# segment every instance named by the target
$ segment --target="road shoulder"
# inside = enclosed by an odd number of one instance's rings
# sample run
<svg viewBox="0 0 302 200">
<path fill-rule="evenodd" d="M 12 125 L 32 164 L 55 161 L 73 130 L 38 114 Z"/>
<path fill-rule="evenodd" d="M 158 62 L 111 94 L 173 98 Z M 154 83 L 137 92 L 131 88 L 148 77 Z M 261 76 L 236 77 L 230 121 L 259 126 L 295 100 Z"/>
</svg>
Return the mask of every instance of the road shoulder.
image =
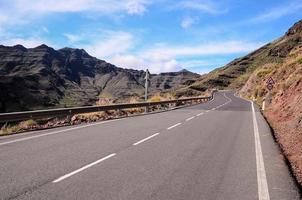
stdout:
<svg viewBox="0 0 302 200">
<path fill-rule="evenodd" d="M 279 147 L 275 140 L 268 124 L 262 115 L 258 107 L 255 105 L 256 118 L 257 120 L 263 155 L 264 160 L 269 192 L 270 192 L 270 199 L 288 199 L 295 200 L 301 199 L 301 195 L 297 186 L 295 180 L 291 174 L 289 168 Z"/>
</svg>

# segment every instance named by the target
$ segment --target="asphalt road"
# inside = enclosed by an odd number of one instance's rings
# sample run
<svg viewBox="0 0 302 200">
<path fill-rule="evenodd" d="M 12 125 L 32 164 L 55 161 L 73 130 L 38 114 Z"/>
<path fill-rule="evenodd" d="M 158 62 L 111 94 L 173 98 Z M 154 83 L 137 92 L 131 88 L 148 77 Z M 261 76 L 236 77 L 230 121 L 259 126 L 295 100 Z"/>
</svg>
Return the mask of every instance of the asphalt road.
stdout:
<svg viewBox="0 0 302 200">
<path fill-rule="evenodd" d="M 284 199 L 289 200 L 300 199 L 299 192 L 290 174 L 276 143 L 273 139 L 268 126 L 256 107 L 250 102 L 234 96 L 232 92 L 218 92 L 211 102 L 166 112 L 77 126 L 60 128 L 5 137 L 0 137 L 0 199 L 57 199 L 140 200 L 146 199 L 167 200 L 201 200 L 228 199 L 232 200 L 267 199 Z"/>
</svg>

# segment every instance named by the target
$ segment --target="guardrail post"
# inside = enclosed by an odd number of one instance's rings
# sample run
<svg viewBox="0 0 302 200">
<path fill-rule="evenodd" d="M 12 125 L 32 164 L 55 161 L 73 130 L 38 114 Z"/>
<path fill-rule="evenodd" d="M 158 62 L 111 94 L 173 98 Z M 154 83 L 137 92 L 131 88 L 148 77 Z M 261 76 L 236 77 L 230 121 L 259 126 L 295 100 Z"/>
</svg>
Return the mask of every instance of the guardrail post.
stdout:
<svg viewBox="0 0 302 200">
<path fill-rule="evenodd" d="M 69 113 L 66 117 L 67 120 L 70 124 L 72 120 L 72 113 L 71 115 L 72 111 L 70 110 L 69 109 Z"/>
<path fill-rule="evenodd" d="M 66 121 L 71 124 L 71 119 L 73 118 L 69 115 L 66 116 Z"/>
</svg>

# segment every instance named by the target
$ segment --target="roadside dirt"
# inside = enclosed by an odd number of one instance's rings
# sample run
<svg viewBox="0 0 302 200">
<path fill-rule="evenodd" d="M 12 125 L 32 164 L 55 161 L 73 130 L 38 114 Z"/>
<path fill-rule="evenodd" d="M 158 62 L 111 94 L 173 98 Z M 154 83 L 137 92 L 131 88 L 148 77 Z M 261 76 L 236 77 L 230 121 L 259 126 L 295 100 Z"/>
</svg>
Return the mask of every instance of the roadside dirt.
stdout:
<svg viewBox="0 0 302 200">
<path fill-rule="evenodd" d="M 292 85 L 289 89 L 281 93 L 276 95 L 272 100 L 272 102 L 268 108 L 264 113 L 265 116 L 274 130 L 276 138 L 282 149 L 289 161 L 291 165 L 293 171 L 300 185 L 302 185 L 302 80 L 301 80 L 295 84 L 297 85 Z"/>
</svg>

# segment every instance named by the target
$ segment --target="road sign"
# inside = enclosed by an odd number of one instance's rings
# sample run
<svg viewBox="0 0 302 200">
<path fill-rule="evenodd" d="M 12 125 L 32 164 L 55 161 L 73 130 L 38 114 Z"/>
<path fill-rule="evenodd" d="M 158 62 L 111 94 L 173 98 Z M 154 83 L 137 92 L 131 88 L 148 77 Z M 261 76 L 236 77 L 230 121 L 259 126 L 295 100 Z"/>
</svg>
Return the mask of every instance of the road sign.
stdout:
<svg viewBox="0 0 302 200">
<path fill-rule="evenodd" d="M 268 90 L 272 90 L 273 88 L 273 84 L 267 84 L 267 88 Z"/>
<path fill-rule="evenodd" d="M 269 77 L 266 82 L 267 86 L 268 91 L 269 90 L 272 90 L 274 86 L 275 83 L 272 77 Z"/>
<path fill-rule="evenodd" d="M 269 77 L 269 79 L 265 82 L 268 84 L 274 85 L 275 83 L 273 79 L 271 78 L 273 77 Z"/>
</svg>

